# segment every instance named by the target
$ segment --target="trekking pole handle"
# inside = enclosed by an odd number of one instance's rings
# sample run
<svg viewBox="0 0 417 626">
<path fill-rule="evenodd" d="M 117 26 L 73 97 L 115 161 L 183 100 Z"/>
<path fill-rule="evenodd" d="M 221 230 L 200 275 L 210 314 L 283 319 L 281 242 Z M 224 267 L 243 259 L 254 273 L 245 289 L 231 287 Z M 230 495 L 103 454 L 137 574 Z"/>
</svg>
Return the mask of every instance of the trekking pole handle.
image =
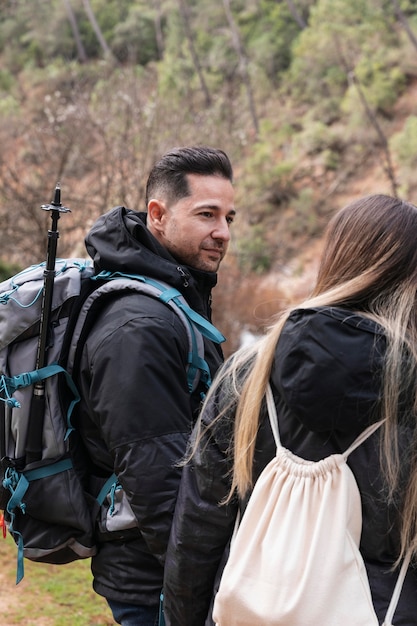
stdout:
<svg viewBox="0 0 417 626">
<path fill-rule="evenodd" d="M 50 204 L 43 204 L 40 208 L 51 212 L 52 227 L 48 232 L 48 242 L 46 263 L 46 267 L 44 271 L 44 285 L 40 323 L 40 330 L 36 362 L 36 370 L 44 367 L 46 359 L 47 344 L 50 328 L 49 328 L 52 309 L 53 286 L 55 275 L 55 267 L 57 246 L 57 242 L 59 237 L 58 222 L 61 213 L 71 212 L 69 208 L 65 207 L 61 204 L 61 193 L 60 184 L 56 183 L 54 198 Z M 41 385 L 45 384 L 42 381 Z"/>
<path fill-rule="evenodd" d="M 52 302 L 54 282 L 56 273 L 55 268 L 57 245 L 59 234 L 57 226 L 60 215 L 71 211 L 66 207 L 62 206 L 61 199 L 60 184 L 56 183 L 54 198 L 50 204 L 41 205 L 42 209 L 51 212 L 52 225 L 48 232 L 48 240 L 46 266 L 44 273 L 44 282 L 41 307 L 40 326 L 36 360 L 36 370 L 45 367 L 50 335 L 50 330 L 52 310 Z M 30 422 L 27 435 L 26 448 L 26 462 L 30 463 L 40 460 L 42 456 L 42 443 L 45 401 L 45 380 L 39 380 L 34 385 L 31 405 Z"/>
</svg>

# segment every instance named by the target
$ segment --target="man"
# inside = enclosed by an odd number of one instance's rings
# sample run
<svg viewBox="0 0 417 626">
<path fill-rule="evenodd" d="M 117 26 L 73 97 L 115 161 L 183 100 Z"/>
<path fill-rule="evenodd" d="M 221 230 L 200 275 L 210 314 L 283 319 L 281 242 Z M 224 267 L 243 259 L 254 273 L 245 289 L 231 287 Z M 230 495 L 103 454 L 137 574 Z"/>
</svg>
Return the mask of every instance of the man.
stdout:
<svg viewBox="0 0 417 626">
<path fill-rule="evenodd" d="M 188 341 L 184 325 L 172 309 L 155 298 L 129 291 L 120 294 L 105 305 L 88 336 L 83 350 L 78 376 L 80 394 L 79 427 L 91 464 L 89 480 L 92 493 L 97 493 L 110 474 L 115 470 L 134 517 L 127 528 L 110 532 L 101 522 L 98 534 L 98 554 L 91 560 L 95 591 L 107 599 L 116 622 L 125 626 L 153 626 L 157 623 L 159 600 L 163 579 L 163 566 L 181 471 L 175 464 L 185 453 L 186 442 L 200 405 L 202 387 L 189 394 L 186 374 L 188 350 Z M 205 147 L 176 148 L 165 155 L 152 169 L 147 183 L 146 194 L 147 213 L 138 213 L 119 206 L 98 219 L 87 236 L 86 245 L 96 269 L 143 275 L 165 282 L 182 293 L 190 307 L 210 321 L 211 291 L 217 280 L 216 273 L 227 249 L 230 237 L 229 229 L 235 215 L 232 167 L 224 151 Z M 205 339 L 205 358 L 213 375 L 222 361 L 222 352 L 219 346 Z"/>
</svg>

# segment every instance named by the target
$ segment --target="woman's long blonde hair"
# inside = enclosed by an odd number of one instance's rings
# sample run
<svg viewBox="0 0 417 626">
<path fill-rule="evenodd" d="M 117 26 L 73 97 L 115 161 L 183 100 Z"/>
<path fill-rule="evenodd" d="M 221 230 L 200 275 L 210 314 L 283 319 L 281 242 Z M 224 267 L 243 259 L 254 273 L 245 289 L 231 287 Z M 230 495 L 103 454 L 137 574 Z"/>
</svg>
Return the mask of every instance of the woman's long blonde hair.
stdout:
<svg viewBox="0 0 417 626">
<path fill-rule="evenodd" d="M 291 310 L 321 306 L 342 306 L 362 314 L 376 321 L 386 330 L 387 348 L 383 380 L 382 417 L 387 419 L 382 431 L 381 450 L 389 493 L 392 498 L 402 481 L 398 442 L 399 405 L 406 393 L 411 402 L 406 418 L 414 434 L 410 440 L 407 461 L 410 472 L 406 482 L 402 513 L 401 548 L 400 559 L 411 544 L 417 544 L 417 438 L 416 434 L 417 402 L 417 207 L 395 198 L 379 194 L 365 197 L 347 205 L 332 218 L 326 230 L 324 251 L 319 268 L 316 285 L 310 297 L 305 301 L 282 314 L 268 332 L 257 344 L 236 353 L 223 367 L 207 399 L 211 396 L 218 384 L 227 384 L 229 403 L 224 405 L 223 414 L 234 405 L 235 415 L 233 450 L 234 459 L 231 494 L 236 492 L 243 498 L 252 487 L 252 470 L 261 406 L 269 379 L 277 343 L 283 326 Z M 242 384 L 242 371 L 246 372 Z"/>
</svg>

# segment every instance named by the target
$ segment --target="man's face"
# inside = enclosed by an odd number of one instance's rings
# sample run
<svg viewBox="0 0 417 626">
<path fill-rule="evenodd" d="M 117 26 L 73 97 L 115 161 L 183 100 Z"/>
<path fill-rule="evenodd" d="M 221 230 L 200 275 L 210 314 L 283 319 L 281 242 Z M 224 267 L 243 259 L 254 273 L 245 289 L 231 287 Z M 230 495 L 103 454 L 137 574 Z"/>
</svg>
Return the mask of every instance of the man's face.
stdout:
<svg viewBox="0 0 417 626">
<path fill-rule="evenodd" d="M 181 263 L 203 271 L 216 272 L 226 252 L 230 238 L 230 226 L 235 216 L 234 201 L 234 190 L 230 181 L 220 176 L 189 174 L 187 178 L 189 185 L 190 195 L 182 198 L 169 206 L 160 200 L 150 199 L 148 206 L 148 226 L 151 232 L 166 249 Z"/>
</svg>

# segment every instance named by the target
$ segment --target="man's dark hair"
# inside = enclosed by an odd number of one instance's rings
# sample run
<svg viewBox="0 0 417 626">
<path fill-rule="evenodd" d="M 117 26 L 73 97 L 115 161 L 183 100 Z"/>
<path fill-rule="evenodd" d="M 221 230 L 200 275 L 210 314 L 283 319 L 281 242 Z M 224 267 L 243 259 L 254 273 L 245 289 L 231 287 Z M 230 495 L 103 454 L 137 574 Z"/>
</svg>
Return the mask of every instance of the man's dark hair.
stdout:
<svg viewBox="0 0 417 626">
<path fill-rule="evenodd" d="M 206 176 L 216 175 L 233 182 L 233 170 L 229 159 L 224 151 L 206 146 L 197 147 L 179 147 L 168 152 L 155 164 L 150 173 L 146 187 L 146 206 L 151 198 L 158 193 L 163 193 L 167 202 L 172 203 L 190 194 L 186 174 L 194 174 Z"/>
</svg>

